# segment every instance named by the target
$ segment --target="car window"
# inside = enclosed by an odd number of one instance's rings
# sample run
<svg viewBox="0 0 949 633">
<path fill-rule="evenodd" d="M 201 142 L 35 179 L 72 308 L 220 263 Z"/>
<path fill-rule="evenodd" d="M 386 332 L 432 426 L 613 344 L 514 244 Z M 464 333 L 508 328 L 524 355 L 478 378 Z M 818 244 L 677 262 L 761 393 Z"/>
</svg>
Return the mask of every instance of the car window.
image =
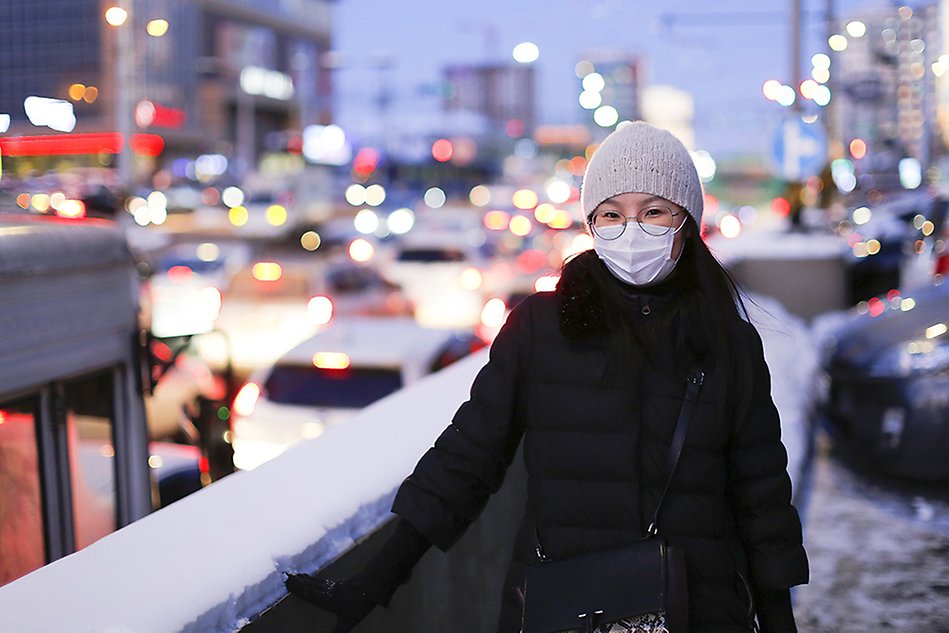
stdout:
<svg viewBox="0 0 949 633">
<path fill-rule="evenodd" d="M 336 294 L 358 293 L 367 291 L 373 288 L 381 285 L 377 276 L 369 269 L 357 267 L 347 267 L 334 269 L 328 272 L 326 280 L 330 291 Z"/>
<path fill-rule="evenodd" d="M 212 274 L 221 270 L 224 264 L 223 260 L 204 261 L 197 258 L 189 258 L 172 256 L 168 256 L 161 259 L 157 267 L 158 272 L 166 272 L 177 266 L 184 266 L 189 268 L 194 272 L 200 274 Z"/>
<path fill-rule="evenodd" d="M 398 255 L 398 260 L 405 262 L 457 262 L 464 261 L 465 257 L 462 251 L 457 249 L 441 248 L 418 248 L 402 250 Z"/>
<path fill-rule="evenodd" d="M 351 367 L 343 370 L 331 369 L 321 369 L 311 366 L 289 365 L 277 365 L 264 385 L 269 401 L 281 404 L 324 407 L 359 408 L 366 406 L 402 387 L 402 376 L 396 368 Z"/>
</svg>

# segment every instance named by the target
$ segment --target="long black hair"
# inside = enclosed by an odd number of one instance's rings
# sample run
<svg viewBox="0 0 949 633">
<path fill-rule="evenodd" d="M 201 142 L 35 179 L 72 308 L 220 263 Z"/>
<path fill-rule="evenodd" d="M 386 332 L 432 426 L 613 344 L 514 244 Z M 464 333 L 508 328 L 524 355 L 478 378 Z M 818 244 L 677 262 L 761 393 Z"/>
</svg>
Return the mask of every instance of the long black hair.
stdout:
<svg viewBox="0 0 949 633">
<path fill-rule="evenodd" d="M 582 253 L 565 263 L 563 274 L 590 280 L 595 287 L 590 294 L 591 300 L 599 301 L 605 323 L 613 340 L 614 359 L 628 366 L 641 365 L 643 359 L 651 359 L 677 375 L 683 376 L 696 361 L 708 370 L 714 368 L 732 379 L 745 380 L 748 375 L 747 359 L 735 353 L 744 346 L 735 345 L 744 335 L 742 321 L 749 319 L 742 291 L 732 276 L 715 257 L 702 239 L 697 225 L 691 216 L 687 216 L 684 232 L 683 250 L 673 274 L 664 282 L 640 289 L 623 283 L 613 276 L 593 250 Z M 663 306 L 647 319 L 631 319 L 629 297 L 632 293 L 662 298 Z"/>
</svg>

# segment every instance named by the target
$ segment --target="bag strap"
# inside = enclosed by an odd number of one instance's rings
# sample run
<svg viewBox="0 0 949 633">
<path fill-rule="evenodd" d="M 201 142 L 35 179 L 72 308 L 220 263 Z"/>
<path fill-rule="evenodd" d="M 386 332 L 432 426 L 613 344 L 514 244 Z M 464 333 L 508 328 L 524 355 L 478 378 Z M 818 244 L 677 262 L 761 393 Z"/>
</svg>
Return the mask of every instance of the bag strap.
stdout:
<svg viewBox="0 0 949 633">
<path fill-rule="evenodd" d="M 658 502 L 647 529 L 647 538 L 658 534 L 658 517 L 660 509 L 670 485 L 685 442 L 688 426 L 693 414 L 695 403 L 704 380 L 704 371 L 697 365 L 693 365 L 689 371 L 684 399 L 679 414 L 670 447 L 667 465 L 668 475 Z"/>
<path fill-rule="evenodd" d="M 689 370 L 684 398 L 676 424 L 668 458 L 668 476 L 658 503 L 647 528 L 647 538 L 654 536 L 658 533 L 658 514 L 673 477 L 685 440 L 689 423 L 693 414 L 694 406 L 705 377 L 704 371 L 695 363 Z M 540 541 L 539 530 L 535 527 L 536 553 L 540 560 L 547 560 Z"/>
</svg>

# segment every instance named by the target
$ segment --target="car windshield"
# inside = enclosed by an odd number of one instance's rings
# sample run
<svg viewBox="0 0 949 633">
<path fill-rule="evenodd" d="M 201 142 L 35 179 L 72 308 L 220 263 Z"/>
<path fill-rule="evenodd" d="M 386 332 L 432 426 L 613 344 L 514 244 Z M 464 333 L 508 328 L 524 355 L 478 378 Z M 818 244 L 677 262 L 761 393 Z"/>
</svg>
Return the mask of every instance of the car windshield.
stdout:
<svg viewBox="0 0 949 633">
<path fill-rule="evenodd" d="M 446 248 L 416 248 L 401 251 L 398 256 L 398 261 L 411 262 L 460 262 L 465 260 L 464 255 L 461 250 Z"/>
<path fill-rule="evenodd" d="M 311 366 L 289 365 L 276 365 L 265 385 L 268 399 L 274 403 L 293 405 L 342 408 L 360 408 L 368 405 L 402 387 L 401 373 L 394 368 L 352 367 L 345 369 L 321 369 Z"/>
<path fill-rule="evenodd" d="M 190 268 L 194 272 L 200 274 L 212 274 L 221 270 L 224 265 L 224 261 L 220 259 L 210 261 L 206 261 L 196 258 L 190 258 L 169 256 L 161 259 L 157 267 L 159 272 L 166 272 L 175 267 L 182 266 Z"/>
</svg>

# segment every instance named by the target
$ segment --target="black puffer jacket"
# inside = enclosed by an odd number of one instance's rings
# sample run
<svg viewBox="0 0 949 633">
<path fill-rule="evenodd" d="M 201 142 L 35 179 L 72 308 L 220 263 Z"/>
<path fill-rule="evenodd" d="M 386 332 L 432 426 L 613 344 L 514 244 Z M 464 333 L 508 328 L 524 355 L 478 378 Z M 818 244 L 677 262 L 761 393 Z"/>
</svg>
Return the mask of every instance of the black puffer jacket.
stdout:
<svg viewBox="0 0 949 633">
<path fill-rule="evenodd" d="M 497 490 L 523 436 L 528 480 L 528 502 L 505 587 L 499 633 L 519 632 L 524 566 L 534 561 L 535 526 L 548 556 L 554 559 L 628 543 L 641 536 L 661 493 L 671 438 L 684 393 L 684 383 L 646 365 L 619 381 L 610 369 L 610 338 L 603 332 L 597 309 L 583 293 L 575 293 L 568 266 L 557 292 L 534 294 L 516 307 L 492 346 L 489 361 L 474 380 L 470 397 L 400 489 L 392 509 L 441 549 L 446 551 L 478 516 L 491 494 Z M 725 377 L 708 370 L 676 473 L 661 509 L 660 528 L 669 541 L 687 549 L 691 633 L 748 631 L 751 583 L 756 590 L 781 589 L 807 582 L 808 571 L 798 514 L 790 502 L 791 490 L 778 416 L 770 395 L 770 378 L 758 333 L 748 324 L 744 340 L 736 341 L 738 354 L 747 354 L 755 375 L 750 385 L 730 385 Z M 640 318 L 650 318 L 661 298 L 641 293 L 630 298 Z"/>
</svg>

